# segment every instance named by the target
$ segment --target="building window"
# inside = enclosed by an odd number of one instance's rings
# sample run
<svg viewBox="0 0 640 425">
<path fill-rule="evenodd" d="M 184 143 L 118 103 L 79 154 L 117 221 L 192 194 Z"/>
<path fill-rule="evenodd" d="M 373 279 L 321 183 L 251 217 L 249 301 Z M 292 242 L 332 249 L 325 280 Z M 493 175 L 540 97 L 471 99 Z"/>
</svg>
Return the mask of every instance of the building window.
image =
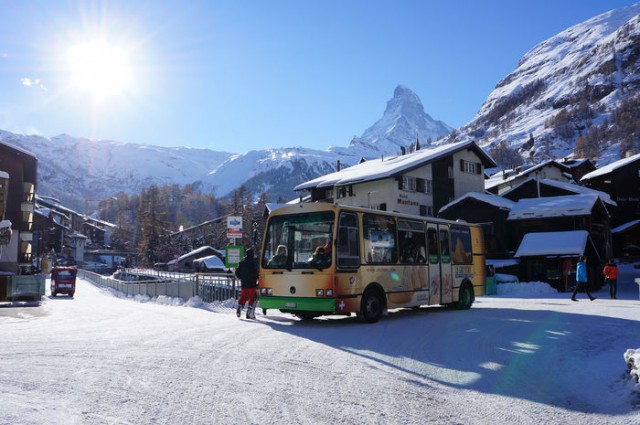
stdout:
<svg viewBox="0 0 640 425">
<path fill-rule="evenodd" d="M 415 192 L 416 190 L 416 177 L 404 176 L 402 178 L 402 190 L 406 191 Z"/>
<path fill-rule="evenodd" d="M 430 194 L 432 193 L 432 181 L 426 179 L 416 178 L 416 191 L 421 193 Z"/>
<path fill-rule="evenodd" d="M 433 206 L 421 205 L 419 207 L 419 214 L 420 216 L 433 217 Z"/>
<path fill-rule="evenodd" d="M 354 196 L 353 190 L 353 186 L 351 185 L 347 185 L 349 186 L 343 186 L 338 188 L 338 198 L 343 198 L 350 197 Z"/>
<path fill-rule="evenodd" d="M 460 160 L 460 170 L 465 173 L 472 174 L 481 174 L 481 165 L 480 163 L 476 163 L 464 160 Z"/>
</svg>

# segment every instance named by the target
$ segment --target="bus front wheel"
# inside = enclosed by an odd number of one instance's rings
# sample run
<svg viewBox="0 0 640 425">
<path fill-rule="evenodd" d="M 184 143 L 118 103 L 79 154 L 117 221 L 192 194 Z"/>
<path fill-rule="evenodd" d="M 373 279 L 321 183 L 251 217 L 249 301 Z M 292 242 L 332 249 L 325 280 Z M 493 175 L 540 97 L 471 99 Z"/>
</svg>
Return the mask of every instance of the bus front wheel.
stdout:
<svg viewBox="0 0 640 425">
<path fill-rule="evenodd" d="M 358 317 L 363 321 L 367 323 L 375 323 L 381 319 L 384 309 L 384 302 L 382 296 L 378 290 L 374 289 L 367 289 L 362 297 L 360 311 Z"/>
<path fill-rule="evenodd" d="M 474 300 L 474 295 L 472 286 L 466 281 L 460 288 L 459 299 L 455 307 L 460 310 L 466 310 L 470 308 Z"/>
</svg>

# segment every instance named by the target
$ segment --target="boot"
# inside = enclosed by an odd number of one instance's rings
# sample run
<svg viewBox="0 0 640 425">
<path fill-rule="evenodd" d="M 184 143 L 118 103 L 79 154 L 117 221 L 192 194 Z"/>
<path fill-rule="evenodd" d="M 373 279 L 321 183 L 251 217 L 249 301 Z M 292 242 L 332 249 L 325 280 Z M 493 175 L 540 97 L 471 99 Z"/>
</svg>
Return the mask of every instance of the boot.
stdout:
<svg viewBox="0 0 640 425">
<path fill-rule="evenodd" d="M 242 307 L 241 305 L 238 305 L 236 312 L 236 314 L 238 318 L 241 317 Z"/>
<path fill-rule="evenodd" d="M 247 319 L 251 319 L 255 318 L 255 315 L 253 313 L 254 308 L 253 306 L 249 306 L 247 311 L 246 316 Z"/>
</svg>

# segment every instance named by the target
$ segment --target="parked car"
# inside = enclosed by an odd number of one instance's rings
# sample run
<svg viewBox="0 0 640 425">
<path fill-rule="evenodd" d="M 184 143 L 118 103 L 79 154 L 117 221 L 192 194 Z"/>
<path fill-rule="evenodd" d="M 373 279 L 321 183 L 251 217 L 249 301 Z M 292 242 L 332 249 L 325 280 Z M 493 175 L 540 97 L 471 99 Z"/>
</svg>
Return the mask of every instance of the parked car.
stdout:
<svg viewBox="0 0 640 425">
<path fill-rule="evenodd" d="M 226 267 L 222 259 L 216 255 L 212 255 L 206 257 L 200 258 L 193 261 L 196 272 L 203 273 L 230 273 L 233 271 L 231 269 Z"/>
<path fill-rule="evenodd" d="M 54 266 L 51 272 L 51 287 L 50 285 L 51 294 L 54 298 L 58 294 L 65 294 L 73 298 L 75 291 L 76 285 L 77 267 L 59 266 Z"/>
</svg>

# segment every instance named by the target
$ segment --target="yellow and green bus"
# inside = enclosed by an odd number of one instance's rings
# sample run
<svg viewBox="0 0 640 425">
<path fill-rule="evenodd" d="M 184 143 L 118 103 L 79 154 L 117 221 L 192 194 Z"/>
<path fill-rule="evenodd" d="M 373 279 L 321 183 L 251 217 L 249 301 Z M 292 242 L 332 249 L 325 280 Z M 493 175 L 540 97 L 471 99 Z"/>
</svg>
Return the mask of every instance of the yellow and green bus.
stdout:
<svg viewBox="0 0 640 425">
<path fill-rule="evenodd" d="M 445 305 L 469 310 L 477 295 L 483 295 L 486 275 L 484 242 L 482 230 L 478 225 L 455 221 L 324 203 L 301 203 L 274 210 L 268 217 L 261 253 L 259 285 L 260 307 L 264 309 L 276 309 L 307 319 L 325 315 L 350 315 L 355 312 L 362 321 L 376 323 L 389 309 L 435 305 Z"/>
</svg>

